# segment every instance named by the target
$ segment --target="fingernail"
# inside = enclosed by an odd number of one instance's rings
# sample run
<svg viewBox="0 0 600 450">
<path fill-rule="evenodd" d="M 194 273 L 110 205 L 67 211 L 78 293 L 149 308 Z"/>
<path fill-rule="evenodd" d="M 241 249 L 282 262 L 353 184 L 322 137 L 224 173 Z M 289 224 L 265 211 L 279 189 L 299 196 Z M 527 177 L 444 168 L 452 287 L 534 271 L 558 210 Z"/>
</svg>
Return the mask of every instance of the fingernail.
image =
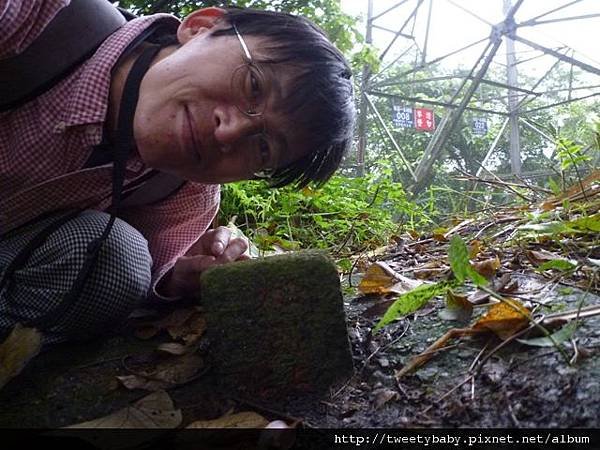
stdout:
<svg viewBox="0 0 600 450">
<path fill-rule="evenodd" d="M 219 255 L 224 251 L 224 246 L 222 243 L 218 242 L 214 244 L 213 245 L 213 252 Z"/>
</svg>

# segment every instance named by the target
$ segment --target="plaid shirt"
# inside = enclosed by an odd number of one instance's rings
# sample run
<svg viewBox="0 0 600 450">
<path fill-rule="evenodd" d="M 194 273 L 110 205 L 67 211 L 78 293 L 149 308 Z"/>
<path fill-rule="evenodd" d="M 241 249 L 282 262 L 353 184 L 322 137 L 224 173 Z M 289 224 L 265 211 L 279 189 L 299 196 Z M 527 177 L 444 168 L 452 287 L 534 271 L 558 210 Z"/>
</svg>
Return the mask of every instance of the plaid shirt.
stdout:
<svg viewBox="0 0 600 450">
<path fill-rule="evenodd" d="M 110 205 L 112 184 L 112 163 L 90 168 L 83 168 L 94 147 L 101 142 L 103 125 L 106 118 L 112 69 L 121 54 L 132 40 L 158 19 L 177 20 L 172 16 L 163 13 L 132 20 L 106 39 L 90 59 L 44 94 L 16 109 L 0 114 L 0 234 L 11 230 L 44 213 L 69 208 L 87 208 L 104 210 Z M 140 231 L 147 238 L 153 261 L 153 286 L 207 229 L 218 210 L 219 198 L 219 186 L 187 182 L 182 188 L 168 198 L 151 205 L 124 208 L 118 216 Z M 7 58 L 23 51 L 40 33 L 61 8 L 68 4 L 68 0 L 0 0 L 0 59 Z M 146 174 L 149 170 L 135 151 L 127 163 L 126 184 Z"/>
</svg>

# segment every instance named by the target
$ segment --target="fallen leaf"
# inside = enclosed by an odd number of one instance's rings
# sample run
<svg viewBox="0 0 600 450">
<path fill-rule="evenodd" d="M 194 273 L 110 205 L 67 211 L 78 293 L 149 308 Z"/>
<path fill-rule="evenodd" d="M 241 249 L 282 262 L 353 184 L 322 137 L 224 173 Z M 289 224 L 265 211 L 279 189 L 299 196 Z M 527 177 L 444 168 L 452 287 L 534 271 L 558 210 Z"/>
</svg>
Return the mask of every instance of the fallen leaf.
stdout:
<svg viewBox="0 0 600 450">
<path fill-rule="evenodd" d="M 384 294 L 389 292 L 389 288 L 396 282 L 395 276 L 390 271 L 384 263 L 373 263 L 367 270 L 358 287 L 359 291 L 365 294 Z"/>
<path fill-rule="evenodd" d="M 452 287 L 452 283 L 443 281 L 437 283 L 422 285 L 410 291 L 399 296 L 386 312 L 383 317 L 375 327 L 373 331 L 377 331 L 381 328 L 399 317 L 412 313 L 426 305 L 428 301 L 437 295 L 444 294 L 448 288 Z"/>
<path fill-rule="evenodd" d="M 550 347 L 563 342 L 571 338 L 575 331 L 577 327 L 577 321 L 572 321 L 563 326 L 562 328 L 552 334 L 551 333 L 552 339 L 547 336 L 529 339 L 517 339 L 517 341 L 523 344 L 531 346 L 544 347 Z"/>
<path fill-rule="evenodd" d="M 488 312 L 473 325 L 472 329 L 487 329 L 493 332 L 502 339 L 506 339 L 525 327 L 529 323 L 530 311 L 521 304 L 518 300 L 512 299 L 506 299 L 501 302 L 491 306 Z"/>
<path fill-rule="evenodd" d="M 196 421 L 188 425 L 186 428 L 263 428 L 270 424 L 268 420 L 262 416 L 254 412 L 241 412 L 234 414 L 227 414 L 217 419 Z"/>
<path fill-rule="evenodd" d="M 525 252 L 527 257 L 534 265 L 538 266 L 546 262 L 555 260 L 562 259 L 561 256 L 545 250 L 535 251 L 537 250 L 529 250 Z"/>
<path fill-rule="evenodd" d="M 196 355 L 184 355 L 184 356 L 169 358 L 161 362 L 154 368 L 143 370 L 136 374 L 121 376 L 116 377 L 127 389 L 142 389 L 152 391 L 156 391 L 169 388 L 189 382 L 196 377 L 204 366 L 203 359 Z"/>
<path fill-rule="evenodd" d="M 413 230 L 407 230 L 407 234 L 414 240 L 418 240 L 420 238 L 420 234 L 417 231 Z"/>
<path fill-rule="evenodd" d="M 37 329 L 24 327 L 21 324 L 17 323 L 11 332 L 0 345 L 0 389 L 11 379 L 20 373 L 30 360 L 34 358 L 39 352 L 41 348 L 41 341 L 42 335 Z"/>
<path fill-rule="evenodd" d="M 374 403 L 375 409 L 380 409 L 391 400 L 399 400 L 399 394 L 394 390 L 386 388 L 382 388 L 374 391 Z"/>
<path fill-rule="evenodd" d="M 173 355 L 182 355 L 188 353 L 189 347 L 179 343 L 173 342 L 169 342 L 171 343 L 166 343 L 160 344 L 157 348 L 158 351 L 164 352 Z"/>
<path fill-rule="evenodd" d="M 422 282 L 405 277 L 395 271 L 388 265 L 382 262 L 378 262 L 371 265 L 368 269 L 365 275 L 357 288 L 364 294 L 376 294 L 380 295 L 390 293 L 395 293 L 400 294 L 411 290 L 422 284 Z"/>
<path fill-rule="evenodd" d="M 469 246 L 469 259 L 475 259 L 481 251 L 482 249 L 482 245 L 481 241 L 477 240 L 473 240 Z"/>
<path fill-rule="evenodd" d="M 446 305 L 444 309 L 439 312 L 439 316 L 444 320 L 457 321 L 465 323 L 468 322 L 472 315 L 473 311 L 473 304 L 466 298 L 468 296 L 457 294 L 450 289 L 446 294 Z"/>
<path fill-rule="evenodd" d="M 203 313 L 199 307 L 178 308 L 165 317 L 155 321 L 142 323 L 137 326 L 135 333 L 136 336 L 143 339 L 148 339 L 153 337 L 161 331 L 167 331 L 170 336 L 174 339 L 180 339 L 184 341 L 186 345 L 190 345 L 200 339 L 206 329 L 206 323 Z"/>
<path fill-rule="evenodd" d="M 104 417 L 70 426 L 66 428 L 142 428 L 146 429 L 155 428 L 160 428 L 173 429 L 178 427 L 182 420 L 182 415 L 180 410 L 175 410 L 174 405 L 168 394 L 164 391 L 158 391 L 147 396 L 138 401 L 131 406 L 122 409 Z"/>
<path fill-rule="evenodd" d="M 474 305 L 480 305 L 488 302 L 490 298 L 490 294 L 480 289 L 477 289 L 477 290 L 468 296 L 468 301 Z"/>
<path fill-rule="evenodd" d="M 418 279 L 423 280 L 427 280 L 436 277 L 445 273 L 448 271 L 448 267 L 439 267 L 437 268 L 419 268 L 413 270 L 413 276 Z"/>
<path fill-rule="evenodd" d="M 442 242 L 447 242 L 448 240 L 446 233 L 448 232 L 448 228 L 440 227 L 433 230 L 432 231 L 432 236 L 435 241 Z"/>
<path fill-rule="evenodd" d="M 476 262 L 472 264 L 473 268 L 480 274 L 489 279 L 489 278 L 493 277 L 501 266 L 500 260 L 497 255 L 496 257 L 484 260 L 485 261 Z"/>
</svg>

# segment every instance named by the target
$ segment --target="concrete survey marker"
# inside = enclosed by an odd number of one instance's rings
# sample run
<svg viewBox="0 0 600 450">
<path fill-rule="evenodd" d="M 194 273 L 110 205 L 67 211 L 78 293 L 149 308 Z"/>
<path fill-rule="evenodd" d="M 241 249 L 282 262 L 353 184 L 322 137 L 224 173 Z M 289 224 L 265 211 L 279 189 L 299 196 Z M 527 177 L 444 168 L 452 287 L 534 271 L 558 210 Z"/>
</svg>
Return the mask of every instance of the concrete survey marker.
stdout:
<svg viewBox="0 0 600 450">
<path fill-rule="evenodd" d="M 215 373 L 221 387 L 249 400 L 271 404 L 304 394 L 322 395 L 335 383 L 351 376 L 353 368 L 338 275 L 335 265 L 324 253 L 312 251 L 306 251 L 234 263 L 207 270 L 202 276 L 202 304 L 206 310 L 208 323 L 209 351 Z"/>
</svg>

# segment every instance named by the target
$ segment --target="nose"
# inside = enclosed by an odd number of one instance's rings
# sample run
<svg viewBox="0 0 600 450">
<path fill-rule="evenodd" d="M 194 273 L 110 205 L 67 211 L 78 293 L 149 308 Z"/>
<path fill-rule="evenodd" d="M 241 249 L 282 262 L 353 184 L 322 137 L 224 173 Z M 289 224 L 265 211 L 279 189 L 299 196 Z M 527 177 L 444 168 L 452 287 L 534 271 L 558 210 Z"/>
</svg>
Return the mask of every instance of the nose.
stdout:
<svg viewBox="0 0 600 450">
<path fill-rule="evenodd" d="M 214 136 L 217 142 L 221 144 L 223 151 L 228 151 L 234 143 L 256 134 L 262 132 L 262 123 L 260 117 L 252 117 L 247 115 L 242 112 L 235 106 L 229 106 L 225 107 L 217 107 L 214 111 Z"/>
</svg>

